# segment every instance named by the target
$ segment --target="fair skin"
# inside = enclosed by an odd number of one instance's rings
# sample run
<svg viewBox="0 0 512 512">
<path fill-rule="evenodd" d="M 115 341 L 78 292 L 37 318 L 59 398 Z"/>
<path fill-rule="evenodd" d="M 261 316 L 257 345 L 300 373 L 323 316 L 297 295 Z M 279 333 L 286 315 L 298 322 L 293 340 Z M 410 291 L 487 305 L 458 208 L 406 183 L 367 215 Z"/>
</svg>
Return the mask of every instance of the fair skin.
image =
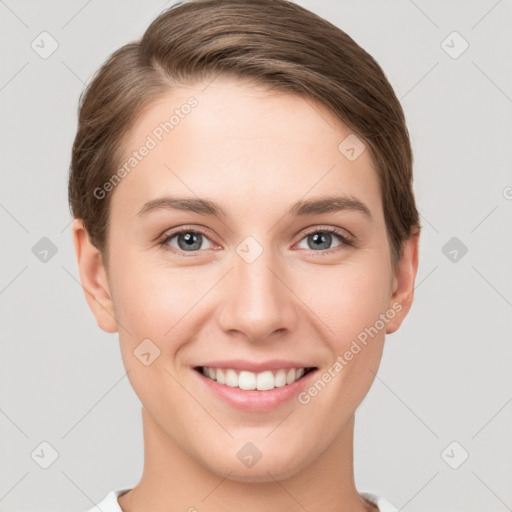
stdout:
<svg viewBox="0 0 512 512">
<path fill-rule="evenodd" d="M 123 361 L 130 381 L 141 402 L 145 452 L 144 471 L 138 486 L 118 499 L 124 512 L 195 510 L 260 512 L 297 511 L 362 512 L 376 509 L 357 494 L 353 474 L 354 413 L 371 386 L 381 359 L 385 336 L 397 330 L 411 307 L 418 261 L 418 235 L 406 241 L 397 271 L 393 270 L 377 176 L 368 150 L 351 162 L 337 148 L 351 130 L 335 122 L 326 109 L 308 99 L 233 80 L 217 79 L 204 90 L 204 82 L 174 89 L 146 109 L 126 138 L 127 155 L 141 146 L 156 127 L 193 95 L 199 103 L 121 182 L 112 193 L 108 239 L 108 268 L 79 220 L 74 220 L 73 233 L 81 280 L 90 307 L 101 330 L 118 333 Z M 318 368 L 314 375 L 307 375 L 311 386 L 349 347 L 358 334 L 398 303 L 400 309 L 352 360 L 306 405 L 293 398 L 267 411 L 238 409 L 212 393 L 194 367 L 207 361 L 239 359 L 262 362 L 272 359 L 294 359 Z M 141 216 L 137 213 L 150 200 L 168 195 L 213 200 L 226 211 L 226 217 L 167 209 L 154 210 Z M 285 213 L 296 201 L 316 199 L 326 196 L 351 196 L 366 205 L 372 217 L 356 209 L 298 216 Z M 148 337 L 160 349 L 160 355 L 147 367 L 133 354 L 138 345 Z M 328 243 L 315 250 L 313 234 L 330 227 L 355 238 L 352 246 L 332 234 Z M 250 264 L 236 250 L 248 235 L 256 239 L 263 252 Z M 185 227 L 186 231 L 205 230 L 189 252 L 183 234 L 159 245 L 160 236 Z M 250 441 L 263 455 L 251 468 L 242 463 L 236 453 Z"/>
</svg>

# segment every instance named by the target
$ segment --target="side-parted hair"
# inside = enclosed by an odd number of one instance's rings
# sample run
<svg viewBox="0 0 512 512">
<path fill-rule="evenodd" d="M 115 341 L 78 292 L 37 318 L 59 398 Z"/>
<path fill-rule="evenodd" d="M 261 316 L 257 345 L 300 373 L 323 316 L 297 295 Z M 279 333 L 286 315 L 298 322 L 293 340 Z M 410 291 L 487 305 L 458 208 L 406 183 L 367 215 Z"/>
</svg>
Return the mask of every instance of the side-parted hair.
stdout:
<svg viewBox="0 0 512 512">
<path fill-rule="evenodd" d="M 410 237 L 412 228 L 420 228 L 413 190 L 413 155 L 402 107 L 384 73 L 375 60 L 342 30 L 308 10 L 288 0 L 194 0 L 175 4 L 160 14 L 148 27 L 141 40 L 127 44 L 113 53 L 100 68 L 80 97 L 77 133 L 73 144 L 68 188 L 70 209 L 73 216 L 83 220 L 92 243 L 106 256 L 111 193 L 102 198 L 93 192 L 107 183 L 121 165 L 124 137 L 148 105 L 181 84 L 212 80 L 218 76 L 234 77 L 271 87 L 276 90 L 301 95 L 319 102 L 363 141 L 370 153 L 378 175 L 388 238 L 394 265 L 400 260 L 404 241 Z"/>
</svg>

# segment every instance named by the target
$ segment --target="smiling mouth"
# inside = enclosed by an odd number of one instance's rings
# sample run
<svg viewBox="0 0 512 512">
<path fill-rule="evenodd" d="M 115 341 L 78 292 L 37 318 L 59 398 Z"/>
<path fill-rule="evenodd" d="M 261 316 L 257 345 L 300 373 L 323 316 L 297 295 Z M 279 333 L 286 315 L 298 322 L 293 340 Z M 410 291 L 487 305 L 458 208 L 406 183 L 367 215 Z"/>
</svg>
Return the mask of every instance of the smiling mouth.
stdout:
<svg viewBox="0 0 512 512">
<path fill-rule="evenodd" d="M 316 367 L 302 368 L 291 368 L 271 370 L 267 370 L 259 373 L 248 371 L 223 368 L 214 368 L 199 366 L 193 369 L 205 377 L 218 383 L 229 387 L 238 388 L 244 390 L 252 390 L 267 391 L 272 389 L 289 385 L 303 378 L 308 374 L 316 370 Z"/>
</svg>

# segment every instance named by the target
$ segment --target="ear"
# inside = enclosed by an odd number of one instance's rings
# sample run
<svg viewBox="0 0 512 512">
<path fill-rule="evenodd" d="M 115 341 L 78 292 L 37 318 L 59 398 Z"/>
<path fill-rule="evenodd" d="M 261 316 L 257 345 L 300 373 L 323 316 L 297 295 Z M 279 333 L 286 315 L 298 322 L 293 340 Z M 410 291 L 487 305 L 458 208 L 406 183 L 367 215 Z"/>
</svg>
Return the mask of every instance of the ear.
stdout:
<svg viewBox="0 0 512 512">
<path fill-rule="evenodd" d="M 89 235 L 81 219 L 75 219 L 72 224 L 72 229 L 73 239 L 79 270 L 80 278 L 87 302 L 96 319 L 98 326 L 106 332 L 111 333 L 118 332 L 117 323 L 115 319 L 114 310 L 106 272 L 103 262 L 103 258 L 99 250 L 94 246 L 90 240 Z"/>
<path fill-rule="evenodd" d="M 420 231 L 418 228 L 414 228 L 408 240 L 405 240 L 402 251 L 402 255 L 397 265 L 397 269 L 393 281 L 393 292 L 390 299 L 389 308 L 396 311 L 396 315 L 387 323 L 386 334 L 390 334 L 398 330 L 410 309 L 414 296 L 414 287 L 418 266 L 418 250 Z"/>
</svg>

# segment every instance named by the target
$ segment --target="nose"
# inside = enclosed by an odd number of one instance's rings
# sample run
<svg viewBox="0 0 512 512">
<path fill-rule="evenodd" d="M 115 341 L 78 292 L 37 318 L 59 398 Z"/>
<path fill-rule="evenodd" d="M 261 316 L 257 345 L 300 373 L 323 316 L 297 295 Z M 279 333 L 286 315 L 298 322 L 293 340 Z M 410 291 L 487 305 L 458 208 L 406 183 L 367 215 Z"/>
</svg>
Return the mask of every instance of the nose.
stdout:
<svg viewBox="0 0 512 512">
<path fill-rule="evenodd" d="M 220 326 L 229 336 L 236 332 L 241 333 L 250 341 L 254 343 L 274 342 L 276 338 L 294 329 L 297 318 L 293 291 L 288 283 L 289 279 L 279 262 L 273 256 L 271 250 L 264 250 L 255 261 L 251 262 L 238 254 L 233 255 L 233 268 L 223 281 L 223 293 L 226 300 L 222 301 L 218 315 Z"/>
</svg>

